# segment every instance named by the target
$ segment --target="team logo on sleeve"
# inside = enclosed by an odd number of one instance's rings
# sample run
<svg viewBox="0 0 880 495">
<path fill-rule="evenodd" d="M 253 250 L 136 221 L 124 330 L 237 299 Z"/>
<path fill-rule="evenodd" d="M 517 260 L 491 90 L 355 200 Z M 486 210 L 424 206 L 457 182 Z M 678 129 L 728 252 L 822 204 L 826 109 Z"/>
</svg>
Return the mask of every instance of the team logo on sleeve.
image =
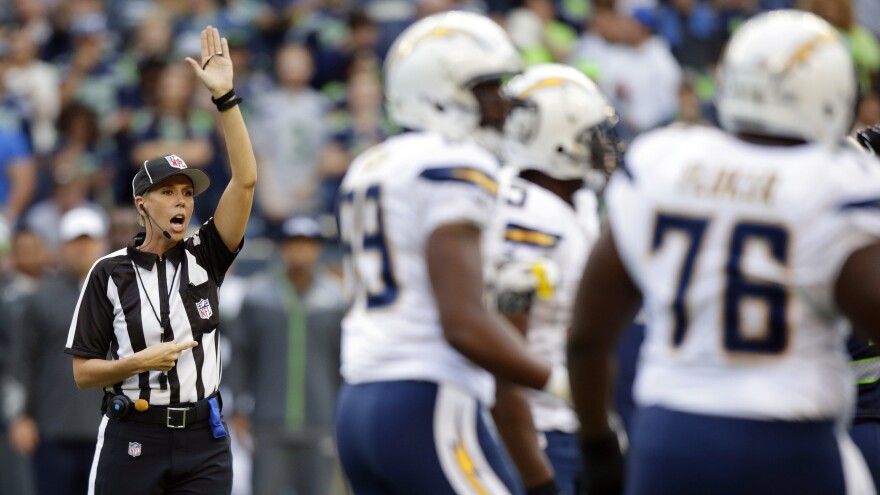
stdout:
<svg viewBox="0 0 880 495">
<path fill-rule="evenodd" d="M 129 442 L 128 447 L 128 455 L 134 458 L 140 456 L 142 451 L 142 444 L 137 442 Z"/>
<path fill-rule="evenodd" d="M 165 156 L 166 161 L 168 162 L 170 166 L 179 169 L 186 169 L 187 166 L 183 159 L 174 154 Z"/>
<path fill-rule="evenodd" d="M 211 306 L 209 300 L 205 299 L 202 299 L 196 302 L 196 307 L 198 311 L 199 315 L 202 319 L 209 319 L 213 314 Z"/>
</svg>

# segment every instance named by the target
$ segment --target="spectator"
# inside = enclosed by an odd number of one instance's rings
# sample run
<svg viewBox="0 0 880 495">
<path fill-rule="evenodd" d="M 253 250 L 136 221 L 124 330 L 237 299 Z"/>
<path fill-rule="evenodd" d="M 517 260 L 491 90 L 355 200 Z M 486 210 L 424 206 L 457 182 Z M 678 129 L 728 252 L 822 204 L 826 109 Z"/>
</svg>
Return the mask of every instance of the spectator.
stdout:
<svg viewBox="0 0 880 495">
<path fill-rule="evenodd" d="M 17 29 L 12 32 L 10 38 L 10 66 L 5 73 L 4 82 L 9 91 L 25 102 L 31 125 L 31 136 L 35 154 L 42 155 L 50 153 L 54 148 L 56 140 L 55 121 L 58 117 L 60 109 L 59 87 L 60 83 L 57 69 L 52 65 L 37 58 L 39 48 L 36 43 L 31 32 L 24 29 Z"/>
<path fill-rule="evenodd" d="M 13 0 L 12 7 L 9 12 L 11 15 L 11 24 L 18 26 L 21 30 L 26 32 L 28 36 L 37 47 L 39 52 L 47 44 L 52 34 L 52 28 L 46 8 L 46 0 Z"/>
<path fill-rule="evenodd" d="M 596 81 L 603 93 L 607 95 L 621 117 L 621 131 L 627 139 L 638 133 L 670 122 L 678 112 L 678 94 L 682 76 L 680 67 L 672 55 L 666 42 L 653 34 L 644 17 L 636 18 L 616 12 L 608 8 L 597 8 L 590 23 L 590 30 L 583 35 L 574 51 L 571 61 L 576 66 L 590 66 L 594 68 Z"/>
<path fill-rule="evenodd" d="M 22 315 L 22 301 L 38 289 L 40 280 L 51 263 L 51 255 L 38 235 L 30 230 L 20 229 L 13 234 L 9 259 L 10 264 L 9 271 L 0 278 L 0 317 L 4 323 L 0 328 L 0 342 L 4 342 L 5 349 L 19 349 L 22 336 L 19 322 Z M 9 362 L 5 368 L 0 370 L 0 395 L 3 407 L 0 422 L 2 434 L 0 438 L 0 492 L 21 495 L 29 495 L 33 493 L 33 478 L 31 474 L 29 460 L 21 456 L 13 449 L 5 427 L 10 420 L 20 415 L 24 408 L 24 393 L 22 385 L 12 377 L 13 363 Z M 14 361 L 11 357 L 7 361 Z"/>
<path fill-rule="evenodd" d="M 109 250 L 111 252 L 125 248 L 129 242 L 140 230 L 135 216 L 128 207 L 119 206 L 112 209 L 108 212 L 110 220 L 109 224 L 108 239 L 110 245 Z"/>
<path fill-rule="evenodd" d="M 231 16 L 227 8 L 217 0 L 190 0 L 185 3 L 185 13 L 178 21 L 175 26 L 174 49 L 175 56 L 180 57 L 187 56 L 199 53 L 200 47 L 200 34 L 203 26 L 210 25 L 230 35 L 235 31 L 243 28 L 242 24 Z"/>
<path fill-rule="evenodd" d="M 169 56 L 173 39 L 172 24 L 172 18 L 161 10 L 155 10 L 144 18 L 136 28 L 131 43 L 118 62 L 119 71 L 122 85 L 121 104 L 143 103 L 144 100 L 137 100 L 137 93 L 149 89 L 140 87 L 140 69 L 146 64 L 153 61 L 164 62 Z"/>
<path fill-rule="evenodd" d="M 332 96 L 345 88 L 338 88 L 347 78 L 352 62 L 359 52 L 366 52 L 377 55 L 380 32 L 377 26 L 366 13 L 359 11 L 350 12 L 341 5 L 334 7 L 330 5 L 313 11 L 297 20 L 287 35 L 289 41 L 304 44 L 313 55 L 315 67 L 314 76 L 311 81 L 312 86 Z"/>
<path fill-rule="evenodd" d="M 10 65 L 10 58 L 0 52 L 0 214 L 4 215 L 11 225 L 15 224 L 33 197 L 36 184 L 36 166 L 32 156 L 31 146 L 21 111 L 9 105 L 15 106 L 18 99 L 6 92 L 4 84 L 5 76 Z"/>
<path fill-rule="evenodd" d="M 691 68 L 706 72 L 717 62 L 726 39 L 726 33 L 722 28 L 721 21 L 710 2 L 702 0 L 670 0 L 660 5 L 656 11 L 641 9 L 635 11 L 634 15 L 644 18 L 647 23 L 656 25 L 657 32 L 670 45 L 673 55 L 684 68 Z"/>
<path fill-rule="evenodd" d="M 373 70 L 367 69 L 353 73 L 346 82 L 347 96 L 344 107 L 328 115 L 328 129 L 331 136 L 321 153 L 319 161 L 319 171 L 320 179 L 318 212 L 324 214 L 333 214 L 335 209 L 336 192 L 349 165 L 354 156 L 397 132 L 398 128 L 388 120 L 383 107 L 381 83 Z"/>
<path fill-rule="evenodd" d="M 827 21 L 840 31 L 846 39 L 858 72 L 860 86 L 864 92 L 870 89 L 871 79 L 880 69 L 880 44 L 875 36 L 860 23 L 856 20 L 853 8 L 852 0 L 805 0 L 805 9 L 818 15 Z"/>
<path fill-rule="evenodd" d="M 97 116 L 85 105 L 73 103 L 63 109 L 58 120 L 58 125 L 62 138 L 50 164 L 52 171 L 63 176 L 82 175 L 87 181 L 88 195 L 108 205 L 113 199 L 109 189 L 114 171 L 112 164 L 115 154 L 114 143 L 100 132 Z"/>
<path fill-rule="evenodd" d="M 242 392 L 237 394 L 240 414 L 236 419 L 238 432 L 250 431 L 254 441 L 253 495 L 300 494 L 331 494 L 331 480 L 336 465 L 332 432 L 332 422 L 336 396 L 341 380 L 339 373 L 340 327 L 345 308 L 341 284 L 319 261 L 322 249 L 320 227 L 313 218 L 299 216 L 284 222 L 279 249 L 282 267 L 273 267 L 253 279 L 239 313 L 241 334 L 236 345 L 239 360 L 231 371 L 241 373 Z M 253 404 L 253 409 L 248 411 L 247 403 Z"/>
<path fill-rule="evenodd" d="M 30 155 L 30 151 L 25 137 L 22 133 L 4 129 L 0 129 L 0 167 L 2 171 L 0 178 L 0 211 L 9 219 L 10 223 L 15 223 L 30 201 L 35 187 L 36 175 L 36 167 Z"/>
<path fill-rule="evenodd" d="M 51 191 L 50 196 L 32 205 L 23 220 L 27 227 L 40 235 L 50 248 L 55 249 L 60 245 L 59 229 L 62 216 L 69 211 L 79 207 L 90 209 L 103 216 L 104 214 L 90 199 L 90 192 L 93 188 L 99 195 L 109 193 L 109 174 L 113 172 L 106 167 L 110 159 L 109 142 L 101 141 L 96 117 L 90 108 L 80 103 L 72 103 L 63 110 L 59 123 L 60 134 L 63 139 L 50 161 L 50 170 Z M 110 202 L 113 197 L 104 197 L 105 201 Z"/>
<path fill-rule="evenodd" d="M 514 43 L 522 54 L 526 65 L 564 61 L 568 59 L 569 55 L 577 40 L 577 34 L 571 27 L 557 19 L 557 10 L 553 0 L 524 0 L 522 8 L 512 10 L 507 17 L 507 29 Z"/>
<path fill-rule="evenodd" d="M 277 87 L 261 96 L 255 105 L 254 145 L 259 158 L 260 174 L 263 179 L 256 190 L 256 199 L 266 221 L 269 235 L 276 235 L 282 222 L 295 213 L 309 211 L 314 208 L 318 157 L 326 138 L 324 120 L 328 105 L 326 100 L 316 91 L 309 86 L 313 71 L 312 59 L 307 49 L 301 44 L 288 44 L 277 51 L 276 60 Z"/>
<path fill-rule="evenodd" d="M 60 238 L 63 243 L 60 250 L 60 271 L 45 278 L 38 289 L 23 302 L 23 311 L 17 331 L 21 336 L 16 352 L 15 375 L 24 388 L 26 398 L 24 412 L 10 424 L 10 439 L 20 456 L 32 457 L 38 495 L 79 495 L 87 491 L 91 461 L 94 453 L 94 439 L 100 419 L 100 410 L 96 406 L 103 396 L 98 388 L 80 392 L 74 383 L 72 369 L 66 360 L 58 359 L 58 349 L 64 347 L 70 325 L 70 315 L 74 312 L 82 285 L 93 263 L 106 252 L 106 224 L 104 218 L 91 209 L 74 209 L 65 214 L 60 223 Z M 53 310 L 45 311 L 50 304 Z"/>
<path fill-rule="evenodd" d="M 193 79 L 189 70 L 182 65 L 168 65 L 163 70 L 157 82 L 156 94 L 161 98 L 154 98 L 151 105 L 135 112 L 131 119 L 130 129 L 133 146 L 129 172 L 136 170 L 142 166 L 143 162 L 155 156 L 174 154 L 185 159 L 188 166 L 195 168 L 204 168 L 213 157 L 214 153 L 210 140 L 214 122 L 210 113 L 205 110 L 192 108 L 191 99 L 194 89 Z"/>
<path fill-rule="evenodd" d="M 70 28 L 73 44 L 72 52 L 69 56 L 62 75 L 61 96 L 62 107 L 73 101 L 78 101 L 90 107 L 97 114 L 102 130 L 115 133 L 116 115 L 118 108 L 117 94 L 123 82 L 116 70 L 115 60 L 119 55 L 109 50 L 109 33 L 105 16 L 100 13 L 88 13 L 77 16 L 72 22 Z"/>
<path fill-rule="evenodd" d="M 247 120 L 253 113 L 253 104 L 258 97 L 271 89 L 273 83 L 266 71 L 271 64 L 271 60 L 263 60 L 263 54 L 253 50 L 252 45 L 256 44 L 247 30 L 242 30 L 228 37 L 231 58 L 236 69 L 235 76 L 235 82 L 236 94 L 244 98 L 241 108 Z"/>
</svg>

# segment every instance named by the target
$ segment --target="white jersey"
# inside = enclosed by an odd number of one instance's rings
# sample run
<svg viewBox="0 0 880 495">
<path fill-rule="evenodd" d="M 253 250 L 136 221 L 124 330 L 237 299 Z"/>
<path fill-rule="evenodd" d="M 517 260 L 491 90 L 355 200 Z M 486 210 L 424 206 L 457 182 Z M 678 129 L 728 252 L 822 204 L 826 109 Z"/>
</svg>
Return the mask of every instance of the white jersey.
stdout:
<svg viewBox="0 0 880 495">
<path fill-rule="evenodd" d="M 497 163 L 494 157 L 471 142 L 451 142 L 434 133 L 408 133 L 390 139 L 364 152 L 352 164 L 341 185 L 339 215 L 341 237 L 346 247 L 345 286 L 351 307 L 343 321 L 342 376 L 350 383 L 398 380 L 425 380 L 456 385 L 468 391 L 486 404 L 494 404 L 494 378 L 454 349 L 445 339 L 428 274 L 425 256 L 426 242 L 431 233 L 441 225 L 466 223 L 485 229 L 495 213 Z"/>
<path fill-rule="evenodd" d="M 814 143 L 791 147 L 770 147 L 746 143 L 718 129 L 698 127 L 667 127 L 644 135 L 636 140 L 626 156 L 626 168 L 613 178 L 606 194 L 616 246 L 631 276 L 642 291 L 648 324 L 635 385 L 635 401 L 641 406 L 658 405 L 689 412 L 761 419 L 808 420 L 843 418 L 851 408 L 854 393 L 845 345 L 848 327 L 834 308 L 834 285 L 844 262 L 854 251 L 877 240 L 880 230 L 880 168 L 873 158 L 848 148 L 831 149 Z"/>
<path fill-rule="evenodd" d="M 572 305 L 589 251 L 595 239 L 598 222 L 595 194 L 584 190 L 583 210 L 578 211 L 555 194 L 531 182 L 516 177 L 509 180 L 502 180 L 499 195 L 499 212 L 494 222 L 489 246 L 493 265 L 498 272 L 503 272 L 505 266 L 543 264 L 549 287 L 543 291 L 535 287 L 530 288 L 535 292 L 529 314 L 527 337 L 530 350 L 541 359 L 554 365 L 566 365 L 565 350 L 567 333 L 572 317 Z M 561 400 L 541 391 L 529 390 L 528 394 L 535 426 L 540 431 L 559 431 L 574 433 L 580 428 L 574 411 Z M 509 290 L 505 287 L 495 287 L 499 291 Z"/>
</svg>

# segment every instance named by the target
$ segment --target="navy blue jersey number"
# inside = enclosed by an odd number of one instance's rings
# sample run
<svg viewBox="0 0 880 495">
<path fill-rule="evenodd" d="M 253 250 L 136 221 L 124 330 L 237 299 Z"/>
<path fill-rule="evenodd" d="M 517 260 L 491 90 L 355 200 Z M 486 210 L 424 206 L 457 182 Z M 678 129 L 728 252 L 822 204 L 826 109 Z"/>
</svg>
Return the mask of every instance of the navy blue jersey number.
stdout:
<svg viewBox="0 0 880 495">
<path fill-rule="evenodd" d="M 742 257 L 748 243 L 759 242 L 766 244 L 770 255 L 778 265 L 787 266 L 789 233 L 783 226 L 741 221 L 733 226 L 725 267 L 726 279 L 723 314 L 725 348 L 730 352 L 779 353 L 786 349 L 788 338 L 787 309 L 788 303 L 788 292 L 784 286 L 771 282 L 751 279 L 742 273 Z M 711 221 L 707 218 L 698 218 L 661 213 L 657 215 L 652 244 L 652 252 L 661 247 L 667 233 L 676 232 L 686 235 L 688 246 L 681 267 L 673 307 L 674 320 L 673 345 L 677 347 L 684 341 L 689 323 L 686 304 L 687 294 L 695 264 L 699 256 L 702 240 Z M 744 335 L 741 326 L 741 310 L 745 302 L 761 304 L 766 308 L 764 330 L 753 335 Z"/>
<path fill-rule="evenodd" d="M 392 304 L 398 297 L 398 285 L 394 276 L 392 262 L 385 235 L 382 211 L 382 191 L 380 185 L 372 185 L 363 192 L 351 191 L 340 196 L 338 214 L 341 243 L 346 257 L 347 275 L 355 278 L 356 298 L 361 297 L 360 291 L 365 291 L 367 309 L 386 307 Z M 378 274 L 373 270 L 364 270 L 365 257 L 377 258 L 380 264 Z"/>
</svg>

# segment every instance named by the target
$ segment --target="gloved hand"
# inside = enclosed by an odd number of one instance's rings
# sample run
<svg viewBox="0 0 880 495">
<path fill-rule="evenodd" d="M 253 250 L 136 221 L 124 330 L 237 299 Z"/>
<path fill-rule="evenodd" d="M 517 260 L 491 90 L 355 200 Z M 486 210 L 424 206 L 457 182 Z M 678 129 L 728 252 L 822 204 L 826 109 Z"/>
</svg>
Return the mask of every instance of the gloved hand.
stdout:
<svg viewBox="0 0 880 495">
<path fill-rule="evenodd" d="M 542 259 L 531 261 L 514 261 L 508 262 L 499 267 L 495 283 L 498 293 L 508 292 L 521 293 L 535 293 L 539 299 L 547 299 L 551 297 L 560 277 L 559 270 L 553 262 L 549 260 Z"/>
<path fill-rule="evenodd" d="M 857 131 L 856 136 L 858 143 L 870 153 L 876 156 L 880 155 L 880 125 L 877 125 L 869 127 Z"/>
<path fill-rule="evenodd" d="M 607 435 L 599 439 L 590 441 L 582 441 L 581 448 L 585 467 L 584 480 L 585 492 L 590 495 L 621 495 L 623 491 L 625 467 L 625 460 L 621 450 L 617 435 L 610 430 Z"/>
</svg>

